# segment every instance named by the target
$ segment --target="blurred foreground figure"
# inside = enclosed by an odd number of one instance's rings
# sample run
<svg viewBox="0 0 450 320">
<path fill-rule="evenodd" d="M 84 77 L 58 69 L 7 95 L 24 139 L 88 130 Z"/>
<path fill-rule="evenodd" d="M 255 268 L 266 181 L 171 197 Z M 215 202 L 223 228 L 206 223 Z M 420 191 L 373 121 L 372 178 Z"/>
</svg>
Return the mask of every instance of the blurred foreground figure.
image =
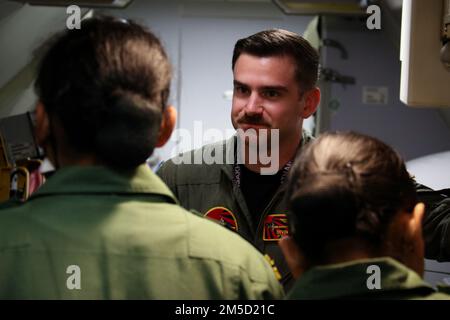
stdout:
<svg viewBox="0 0 450 320">
<path fill-rule="evenodd" d="M 402 160 L 396 152 L 377 139 L 354 133 L 329 133 L 321 136 L 304 149 L 291 170 L 288 187 L 290 237 L 281 240 L 280 245 L 292 272 L 297 281 L 287 298 L 294 299 L 336 299 L 340 298 L 387 299 L 450 299 L 447 295 L 437 292 L 421 279 L 424 269 L 424 242 L 422 236 L 422 221 L 424 213 L 424 204 L 417 201 L 415 183 L 408 173 Z"/>
<path fill-rule="evenodd" d="M 57 38 L 44 57 L 37 76 L 36 87 L 39 99 L 36 111 L 38 141 L 56 168 L 56 173 L 23 206 L 0 211 L 0 298 L 7 299 L 75 299 L 247 299 L 281 298 L 282 291 L 269 264 L 251 245 L 237 235 L 211 222 L 196 216 L 178 206 L 173 194 L 145 163 L 155 147 L 162 146 L 168 140 L 175 123 L 176 114 L 173 107 L 167 105 L 171 74 L 169 62 L 160 42 L 151 32 L 132 22 L 105 17 L 85 20 L 79 30 L 66 31 Z"/>
</svg>

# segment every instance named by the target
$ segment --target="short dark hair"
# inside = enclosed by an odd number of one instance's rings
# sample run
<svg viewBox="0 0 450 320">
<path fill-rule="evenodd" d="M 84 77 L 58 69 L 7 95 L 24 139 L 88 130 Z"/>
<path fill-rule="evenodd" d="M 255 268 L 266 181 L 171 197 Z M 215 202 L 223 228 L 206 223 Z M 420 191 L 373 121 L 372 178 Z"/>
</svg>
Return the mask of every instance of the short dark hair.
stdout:
<svg viewBox="0 0 450 320">
<path fill-rule="evenodd" d="M 244 53 L 260 57 L 281 56 L 285 55 L 293 58 L 296 64 L 296 69 L 295 76 L 300 88 L 300 89 L 309 90 L 316 86 L 319 74 L 319 55 L 316 49 L 313 48 L 310 43 L 298 34 L 288 31 L 280 29 L 272 29 L 270 30 L 262 31 L 237 41 L 234 48 L 232 60 L 232 69 L 234 69 L 236 62 L 240 55 Z"/>
<path fill-rule="evenodd" d="M 401 210 L 412 212 L 417 199 L 414 181 L 408 173 L 401 157 L 389 146 L 375 138 L 360 134 L 351 132 L 347 133 L 325 133 L 303 150 L 291 169 L 287 191 L 289 206 L 290 233 L 307 258 L 316 263 L 326 262 L 326 251 L 327 245 L 339 240 L 353 238 L 359 239 L 376 252 L 381 249 L 388 226 L 394 216 Z"/>
<path fill-rule="evenodd" d="M 41 62 L 35 84 L 35 89 L 51 120 L 57 119 L 63 128 L 66 135 L 66 141 L 75 152 L 95 154 L 106 165 L 121 169 L 131 168 L 143 163 L 152 153 L 155 146 L 162 118 L 162 113 L 168 99 L 171 76 L 171 68 L 166 54 L 158 38 L 147 29 L 134 22 L 105 16 L 82 20 L 81 29 L 67 30 L 56 36 Z"/>
</svg>

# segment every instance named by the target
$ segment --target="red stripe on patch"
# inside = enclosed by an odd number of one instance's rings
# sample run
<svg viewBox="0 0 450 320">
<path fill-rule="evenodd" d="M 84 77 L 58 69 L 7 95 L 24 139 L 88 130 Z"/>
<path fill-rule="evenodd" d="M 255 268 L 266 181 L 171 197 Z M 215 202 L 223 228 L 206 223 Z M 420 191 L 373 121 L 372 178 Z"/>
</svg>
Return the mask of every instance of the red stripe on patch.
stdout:
<svg viewBox="0 0 450 320">
<path fill-rule="evenodd" d="M 212 220 L 214 220 L 218 222 L 222 225 L 229 229 L 236 231 L 238 231 L 238 225 L 237 220 L 233 213 L 228 209 L 224 207 L 213 207 L 206 212 L 204 216 Z"/>
<path fill-rule="evenodd" d="M 278 241 L 284 237 L 288 235 L 288 225 L 287 218 L 286 214 L 270 214 L 265 217 L 264 223 L 263 234 L 263 241 Z"/>
</svg>

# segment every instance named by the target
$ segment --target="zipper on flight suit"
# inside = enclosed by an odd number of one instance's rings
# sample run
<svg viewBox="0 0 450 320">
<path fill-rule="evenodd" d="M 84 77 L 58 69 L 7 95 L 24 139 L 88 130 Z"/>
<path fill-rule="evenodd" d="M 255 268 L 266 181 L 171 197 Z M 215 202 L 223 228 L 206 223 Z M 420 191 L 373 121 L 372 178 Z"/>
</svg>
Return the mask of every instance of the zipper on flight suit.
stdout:
<svg viewBox="0 0 450 320">
<path fill-rule="evenodd" d="M 253 240 L 255 236 L 254 226 L 244 197 L 240 188 L 234 183 L 233 178 L 233 168 L 234 164 L 230 165 L 221 165 L 221 171 L 229 181 L 232 187 L 232 191 L 236 202 L 238 207 L 244 218 L 247 225 L 248 233 L 242 233 L 238 229 L 237 233 L 246 238 L 249 242 L 254 243 Z M 237 220 L 237 215 L 236 218 Z"/>
<path fill-rule="evenodd" d="M 244 216 L 248 226 L 249 233 L 249 241 L 250 241 L 255 238 L 255 231 L 253 222 L 244 197 L 240 188 L 237 186 L 233 184 L 233 191 L 236 201 L 242 212 Z"/>
</svg>

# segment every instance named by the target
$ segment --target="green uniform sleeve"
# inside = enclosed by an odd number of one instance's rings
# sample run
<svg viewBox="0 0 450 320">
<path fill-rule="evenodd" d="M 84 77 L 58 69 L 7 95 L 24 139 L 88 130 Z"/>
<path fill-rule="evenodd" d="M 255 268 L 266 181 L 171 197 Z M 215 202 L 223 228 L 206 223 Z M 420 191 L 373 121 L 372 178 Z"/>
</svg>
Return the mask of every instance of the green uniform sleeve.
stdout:
<svg viewBox="0 0 450 320">
<path fill-rule="evenodd" d="M 276 278 L 274 271 L 265 258 L 258 252 L 251 247 L 251 253 L 249 249 L 249 255 L 254 254 L 254 256 L 249 261 L 247 268 L 241 270 L 240 276 L 241 284 L 241 291 L 239 295 L 239 299 L 248 300 L 276 300 L 284 298 L 284 291 L 280 283 Z"/>
<path fill-rule="evenodd" d="M 416 188 L 419 201 L 424 202 L 426 207 L 426 211 L 423 223 L 423 232 L 425 243 L 425 258 L 441 261 L 450 261 L 450 198 L 440 193 L 420 184 L 416 184 Z"/>
<path fill-rule="evenodd" d="M 450 261 L 450 198 L 446 198 L 430 206 L 424 219 L 424 237 L 426 245 L 426 258 L 441 261 Z"/>
</svg>

